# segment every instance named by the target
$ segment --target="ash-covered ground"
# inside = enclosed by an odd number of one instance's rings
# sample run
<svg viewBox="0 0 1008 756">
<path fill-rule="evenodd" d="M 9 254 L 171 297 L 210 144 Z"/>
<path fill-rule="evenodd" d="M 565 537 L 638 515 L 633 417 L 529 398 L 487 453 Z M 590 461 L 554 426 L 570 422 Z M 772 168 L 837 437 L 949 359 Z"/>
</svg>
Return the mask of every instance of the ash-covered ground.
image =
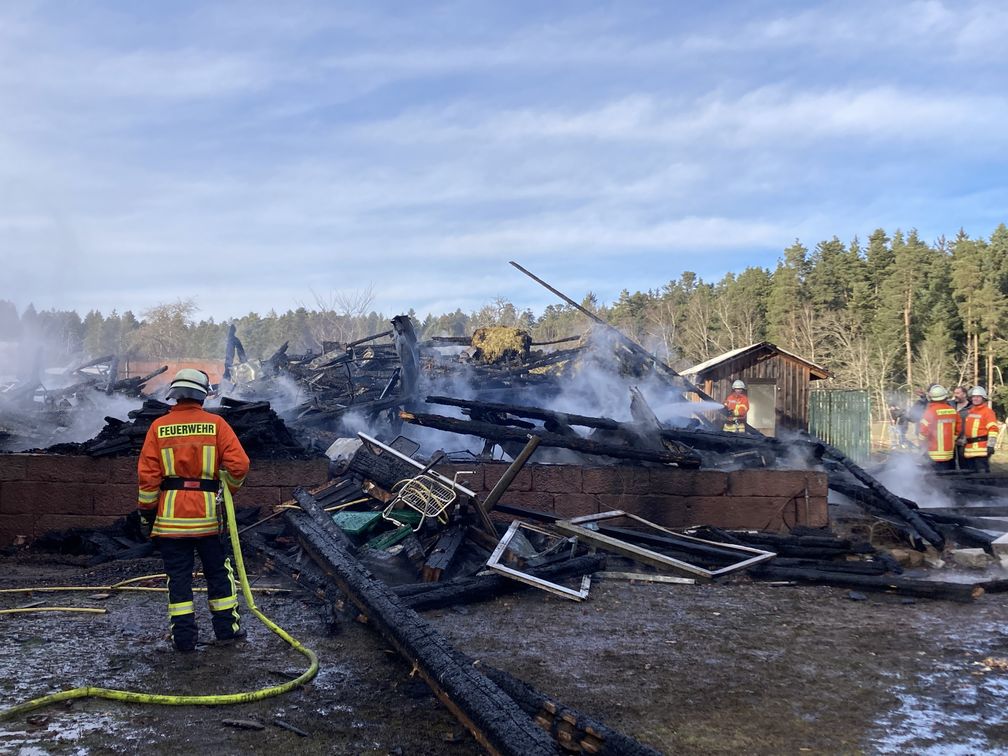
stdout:
<svg viewBox="0 0 1008 756">
<path fill-rule="evenodd" d="M 1008 673 L 998 662 L 1008 659 L 1008 597 L 988 594 L 971 604 L 906 599 L 877 593 L 856 599 L 845 589 L 754 584 L 738 577 L 725 584 L 677 585 L 595 581 L 589 600 L 577 604 L 531 590 L 512 597 L 425 614 L 460 651 L 526 680 L 538 689 L 664 752 L 693 754 L 784 753 L 1008 753 Z M 257 598 L 264 612 L 319 655 L 322 670 L 313 684 L 285 696 L 231 707 L 156 707 L 91 700 L 53 706 L 0 723 L 0 750 L 12 753 L 271 753 L 472 754 L 481 750 L 408 667 L 366 626 L 346 620 L 335 633 L 319 603 L 290 594 Z M 7 594 L 0 594 L 0 609 L 37 601 L 106 607 L 108 615 L 30 614 L 0 616 L 0 707 L 65 688 L 89 684 L 153 692 L 216 693 L 264 687 L 298 675 L 306 661 L 246 613 L 250 642 L 236 648 L 205 647 L 183 658 L 168 650 L 163 593 L 117 593 L 107 599 L 89 599 L 89 594 Z M 161 569 L 157 560 L 113 564 L 89 570 L 32 558 L 0 563 L 0 587 L 51 585 L 102 585 Z M 238 730 L 221 723 L 227 719 L 258 719 L 264 730 Z M 305 738 L 273 724 L 277 718 L 308 733 Z M 204 605 L 199 605 L 205 636 L 209 636 Z"/>
</svg>

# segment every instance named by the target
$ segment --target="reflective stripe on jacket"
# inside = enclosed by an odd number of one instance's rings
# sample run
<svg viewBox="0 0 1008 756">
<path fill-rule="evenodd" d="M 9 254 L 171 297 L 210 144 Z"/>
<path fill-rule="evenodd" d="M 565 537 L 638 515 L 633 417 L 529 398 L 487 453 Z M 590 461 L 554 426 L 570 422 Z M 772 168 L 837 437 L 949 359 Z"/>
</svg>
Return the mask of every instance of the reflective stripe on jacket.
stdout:
<svg viewBox="0 0 1008 756">
<path fill-rule="evenodd" d="M 743 393 L 737 393 L 733 391 L 727 398 L 724 404 L 725 409 L 729 412 L 729 417 L 725 422 L 723 430 L 729 432 L 744 432 L 746 419 L 750 407 L 747 395 Z"/>
<path fill-rule="evenodd" d="M 946 462 L 954 458 L 955 440 L 962 427 L 962 422 L 956 410 L 945 402 L 929 402 L 918 424 L 918 431 L 920 435 L 927 443 L 928 457 L 935 462 Z"/>
<path fill-rule="evenodd" d="M 137 506 L 142 509 L 157 507 L 157 516 L 151 534 L 156 537 L 198 537 L 217 534 L 219 529 L 217 514 L 216 496 L 213 492 L 196 490 L 159 490 L 164 477 L 213 480 L 221 476 L 233 493 L 241 486 L 249 469 L 249 460 L 233 430 L 223 418 L 205 411 L 199 403 L 191 400 L 180 400 L 168 413 L 153 422 L 146 436 L 138 464 L 139 493 Z"/>
<path fill-rule="evenodd" d="M 988 447 L 994 448 L 999 430 L 995 414 L 988 404 L 984 403 L 980 405 L 971 407 L 965 418 L 964 431 L 966 442 L 963 453 L 964 458 L 982 457 L 986 456 Z M 973 442 L 969 439 L 978 439 Z"/>
</svg>

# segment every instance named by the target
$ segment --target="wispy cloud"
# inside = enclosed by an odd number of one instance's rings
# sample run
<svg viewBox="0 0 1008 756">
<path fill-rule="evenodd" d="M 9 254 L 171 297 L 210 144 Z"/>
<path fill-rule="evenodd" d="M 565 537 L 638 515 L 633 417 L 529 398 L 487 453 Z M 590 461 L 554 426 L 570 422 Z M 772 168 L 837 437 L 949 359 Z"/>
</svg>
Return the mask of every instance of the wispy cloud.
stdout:
<svg viewBox="0 0 1008 756">
<path fill-rule="evenodd" d="M 505 266 L 515 256 L 570 285 L 612 299 L 623 286 L 658 286 L 687 268 L 711 277 L 750 264 L 771 265 L 796 235 L 811 245 L 823 237 L 867 235 L 875 226 L 918 226 L 926 239 L 960 228 L 988 234 L 1008 205 L 1005 181 L 1005 75 L 997 63 L 1008 27 L 1008 9 L 986 2 L 729 4 L 671 12 L 649 4 L 504 5 L 461 1 L 443 4 L 343 6 L 317 2 L 151 6 L 33 4 L 0 10 L 0 254 L 14 284 L 0 295 L 26 305 L 138 309 L 180 297 L 196 296 L 206 316 L 311 305 L 310 292 L 373 286 L 384 310 L 466 308 L 501 294 L 538 307 L 548 300 Z"/>
</svg>

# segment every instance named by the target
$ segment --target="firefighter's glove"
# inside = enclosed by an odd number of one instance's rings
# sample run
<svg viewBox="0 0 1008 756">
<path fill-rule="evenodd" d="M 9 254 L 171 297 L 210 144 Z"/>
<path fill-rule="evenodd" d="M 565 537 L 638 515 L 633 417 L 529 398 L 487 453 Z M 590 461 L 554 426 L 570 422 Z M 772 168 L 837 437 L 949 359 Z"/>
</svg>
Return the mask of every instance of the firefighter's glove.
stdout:
<svg viewBox="0 0 1008 756">
<path fill-rule="evenodd" d="M 987 454 L 988 457 L 994 456 L 993 455 L 995 451 L 995 448 L 991 446 L 988 446 L 986 450 Z"/>
<path fill-rule="evenodd" d="M 157 513 L 157 508 L 153 509 L 142 509 L 138 510 L 139 520 L 139 528 L 140 534 L 145 541 L 150 539 Z"/>
</svg>

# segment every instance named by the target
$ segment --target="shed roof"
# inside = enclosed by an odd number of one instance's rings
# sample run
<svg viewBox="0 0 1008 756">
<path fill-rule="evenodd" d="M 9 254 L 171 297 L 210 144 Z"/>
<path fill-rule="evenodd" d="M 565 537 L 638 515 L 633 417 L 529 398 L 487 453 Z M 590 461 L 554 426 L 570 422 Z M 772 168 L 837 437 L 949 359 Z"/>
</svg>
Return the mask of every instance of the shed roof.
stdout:
<svg viewBox="0 0 1008 756">
<path fill-rule="evenodd" d="M 762 351 L 768 354 L 779 354 L 792 361 L 800 363 L 809 367 L 812 379 L 824 379 L 829 377 L 829 371 L 825 368 L 779 347 L 772 343 L 763 341 L 729 351 L 682 371 L 681 374 L 685 376 L 698 376 L 714 368 L 729 362 L 750 357 L 758 357 Z"/>
</svg>

